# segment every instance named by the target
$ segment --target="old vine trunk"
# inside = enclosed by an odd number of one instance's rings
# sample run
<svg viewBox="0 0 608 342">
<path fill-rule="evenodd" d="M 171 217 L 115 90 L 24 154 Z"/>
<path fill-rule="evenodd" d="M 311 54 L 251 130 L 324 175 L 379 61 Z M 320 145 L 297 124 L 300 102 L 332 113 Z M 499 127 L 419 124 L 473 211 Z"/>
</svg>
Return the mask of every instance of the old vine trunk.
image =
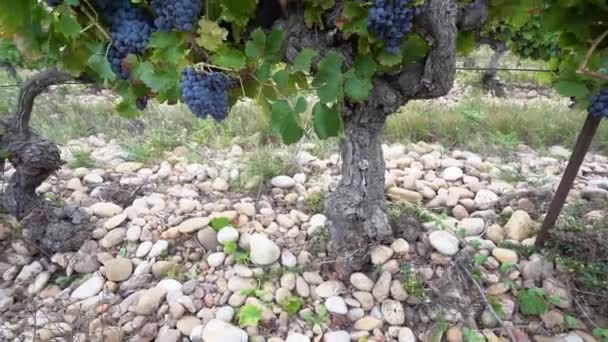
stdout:
<svg viewBox="0 0 608 342">
<path fill-rule="evenodd" d="M 344 117 L 345 135 L 341 142 L 340 147 L 342 162 L 342 176 L 338 189 L 329 195 L 326 206 L 329 222 L 330 245 L 329 250 L 336 262 L 335 269 L 342 275 L 346 275 L 355 270 L 361 269 L 368 261 L 368 247 L 372 241 L 388 240 L 392 238 L 392 231 L 388 220 L 384 188 L 384 163 L 381 143 L 383 130 L 386 117 L 384 113 L 361 106 L 354 109 L 350 115 Z"/>
</svg>

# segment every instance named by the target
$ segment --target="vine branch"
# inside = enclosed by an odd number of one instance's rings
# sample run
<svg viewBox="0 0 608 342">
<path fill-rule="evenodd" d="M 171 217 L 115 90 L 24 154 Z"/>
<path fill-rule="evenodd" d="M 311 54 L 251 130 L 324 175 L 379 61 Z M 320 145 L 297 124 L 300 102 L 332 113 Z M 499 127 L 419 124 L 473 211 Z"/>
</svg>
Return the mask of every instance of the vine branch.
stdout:
<svg viewBox="0 0 608 342">
<path fill-rule="evenodd" d="M 592 71 L 588 69 L 588 63 L 592 56 L 595 51 L 599 45 L 608 35 L 608 30 L 605 30 L 600 36 L 593 40 L 591 46 L 587 52 L 578 69 L 577 73 L 581 75 L 603 80 L 608 80 L 608 75 Z"/>
</svg>

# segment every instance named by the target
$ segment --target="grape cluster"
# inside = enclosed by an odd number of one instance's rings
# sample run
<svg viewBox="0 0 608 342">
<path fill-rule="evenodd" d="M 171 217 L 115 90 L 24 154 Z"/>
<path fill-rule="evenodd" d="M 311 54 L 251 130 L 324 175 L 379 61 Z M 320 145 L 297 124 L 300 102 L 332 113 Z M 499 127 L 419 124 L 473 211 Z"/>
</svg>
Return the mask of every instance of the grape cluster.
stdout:
<svg viewBox="0 0 608 342">
<path fill-rule="evenodd" d="M 590 100 L 590 104 L 588 108 L 588 112 L 592 115 L 596 117 L 608 118 L 608 88 L 603 88 L 598 95 L 592 96 Z"/>
<path fill-rule="evenodd" d="M 163 0 L 151 0 L 150 6 L 156 14 L 156 18 L 154 22 L 157 29 L 161 31 L 169 31 L 172 29 L 182 32 L 189 32 L 194 29 L 197 19 L 202 9 L 202 0 L 175 0 L 171 1 Z"/>
<path fill-rule="evenodd" d="M 409 0 L 372 0 L 372 4 L 368 14 L 368 29 L 373 33 L 380 37 L 385 43 L 387 51 L 392 54 L 398 54 L 400 51 L 400 46 L 406 34 L 412 30 L 414 18 L 417 10 L 409 6 Z"/>
<path fill-rule="evenodd" d="M 136 107 L 141 111 L 142 111 L 147 107 L 148 99 L 149 98 L 144 97 L 142 98 L 137 98 L 136 101 Z"/>
<path fill-rule="evenodd" d="M 146 49 L 152 32 L 151 19 L 143 9 L 129 6 L 119 6 L 114 8 L 113 12 L 109 19 L 111 26 L 111 32 L 112 44 L 108 53 L 108 61 L 110 62 L 112 69 L 119 78 L 123 79 L 127 79 L 129 75 L 128 70 L 124 70 L 122 60 L 129 54 L 141 55 Z"/>
<path fill-rule="evenodd" d="M 47 2 L 49 7 L 55 7 L 61 5 L 63 2 L 63 0 L 48 0 Z"/>
<path fill-rule="evenodd" d="M 228 111 L 228 90 L 231 85 L 229 80 L 223 73 L 217 72 L 206 73 L 197 71 L 191 67 L 186 67 L 182 72 L 180 84 L 182 92 L 182 100 L 197 117 L 205 118 L 210 114 L 215 120 L 220 121 L 226 118 Z"/>
</svg>

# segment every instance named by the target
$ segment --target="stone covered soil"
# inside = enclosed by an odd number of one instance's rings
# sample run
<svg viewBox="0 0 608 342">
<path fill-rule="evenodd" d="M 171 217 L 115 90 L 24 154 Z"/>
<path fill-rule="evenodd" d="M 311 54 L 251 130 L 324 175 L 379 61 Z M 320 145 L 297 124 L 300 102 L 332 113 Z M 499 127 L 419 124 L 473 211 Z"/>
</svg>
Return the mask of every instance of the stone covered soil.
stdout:
<svg viewBox="0 0 608 342">
<path fill-rule="evenodd" d="M 575 305 L 570 288 L 558 278 L 556 266 L 541 255 L 522 256 L 517 247 L 531 245 L 546 202 L 526 191 L 534 184 L 538 193 L 555 188 L 569 152 L 555 146 L 546 157 L 522 148 L 513 162 L 423 143 L 385 146 L 387 192 L 389 200 L 413 204 L 417 211 L 445 209 L 448 216 L 421 215 L 421 225 L 415 218 L 395 218 L 399 236 L 392 244 L 371 246 L 371 269 L 339 281 L 331 271 L 331 259 L 327 259 L 323 237 L 326 216 L 313 213 L 304 201 L 313 194 L 330 192 L 337 185 L 339 159 L 336 154 L 324 159 L 308 154 L 306 145 L 297 157 L 301 173 L 275 177 L 258 198 L 255 189 L 250 196 L 238 186 L 244 151 L 238 145 L 201 163 L 188 162 L 184 148 L 177 148 L 163 163 L 149 167 L 125 160 L 125 154 L 116 143 L 93 137 L 70 142 L 63 152 L 66 159 L 74 148 L 90 150 L 100 169 L 65 168 L 38 189 L 50 198 L 89 208 L 96 230 L 78 252 L 50 255 L 36 254 L 9 224 L 0 226 L 3 251 L 0 257 L 0 340 L 85 341 L 195 341 L 218 342 L 245 341 L 353 341 L 428 341 L 447 328 L 443 337 L 452 342 L 463 341 L 463 326 L 479 331 L 490 341 L 505 340 L 506 334 L 461 269 L 467 255 L 475 254 L 477 278 L 487 296 L 500 303 L 504 321 L 521 341 L 595 341 L 583 320 L 568 328 L 564 317 Z M 608 200 L 608 158 L 589 154 L 571 197 Z M 543 317 L 526 317 L 520 313 L 516 297 L 517 289 L 540 287 L 549 296 L 560 298 Z M 241 307 L 256 306 L 261 314 L 258 326 L 241 327 L 238 317 Z M 239 263 L 223 248 L 233 241 L 250 256 L 249 262 Z M 104 189 L 120 185 L 133 190 L 133 196 L 107 197 Z M 285 298 L 303 298 L 303 305 L 292 316 L 284 310 Z M 505 182 L 503 174 L 516 171 L 528 175 L 528 183 Z M 232 225 L 217 232 L 209 225 L 215 217 L 227 217 Z M 605 211 L 590 211 L 589 218 L 605 219 Z"/>
</svg>

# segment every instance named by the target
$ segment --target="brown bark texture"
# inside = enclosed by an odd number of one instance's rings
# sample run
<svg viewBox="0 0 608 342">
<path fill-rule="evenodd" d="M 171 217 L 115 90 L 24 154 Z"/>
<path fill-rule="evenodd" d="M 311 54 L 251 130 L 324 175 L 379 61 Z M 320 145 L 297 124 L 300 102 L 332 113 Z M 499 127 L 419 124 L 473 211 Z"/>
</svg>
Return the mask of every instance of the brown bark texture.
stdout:
<svg viewBox="0 0 608 342">
<path fill-rule="evenodd" d="M 379 241 L 389 241 L 395 237 L 388 218 L 384 186 L 384 162 L 381 144 L 383 128 L 387 117 L 409 101 L 416 99 L 431 99 L 445 95 L 452 88 L 456 65 L 456 41 L 459 28 L 463 30 L 473 29 L 480 26 L 487 17 L 487 0 L 478 0 L 459 8 L 454 0 L 425 0 L 421 15 L 416 20 L 414 29 L 428 41 L 429 52 L 423 61 L 409 66 L 395 73 L 376 76 L 373 80 L 373 87 L 368 101 L 361 103 L 344 103 L 341 114 L 345 132 L 340 144 L 342 178 L 336 191 L 329 195 L 326 204 L 330 242 L 327 248 L 334 262 L 334 268 L 342 278 L 367 266 L 369 247 Z M 291 63 L 303 48 L 309 47 L 321 52 L 332 50 L 341 53 L 347 67 L 351 65 L 356 55 L 356 42 L 342 39 L 335 26 L 336 18 L 340 17 L 343 3 L 338 0 L 334 9 L 330 10 L 324 17 L 324 30 L 310 30 L 304 24 L 302 8 L 290 8 L 289 16 L 278 24 L 286 31 L 287 37 L 285 58 Z"/>
<path fill-rule="evenodd" d="M 89 223 L 89 216 L 81 209 L 52 202 L 36 193 L 36 188 L 62 165 L 59 148 L 54 143 L 32 133 L 29 128 L 29 122 L 36 97 L 52 85 L 64 83 L 72 79 L 71 75 L 54 70 L 40 72 L 22 84 L 11 122 L 3 122 L 0 138 L 3 166 L 7 159 L 15 169 L 4 190 L 0 209 L 4 213 L 12 215 L 20 221 L 25 238 L 45 253 L 63 252 L 77 250 L 90 235 L 92 227 Z"/>
</svg>

